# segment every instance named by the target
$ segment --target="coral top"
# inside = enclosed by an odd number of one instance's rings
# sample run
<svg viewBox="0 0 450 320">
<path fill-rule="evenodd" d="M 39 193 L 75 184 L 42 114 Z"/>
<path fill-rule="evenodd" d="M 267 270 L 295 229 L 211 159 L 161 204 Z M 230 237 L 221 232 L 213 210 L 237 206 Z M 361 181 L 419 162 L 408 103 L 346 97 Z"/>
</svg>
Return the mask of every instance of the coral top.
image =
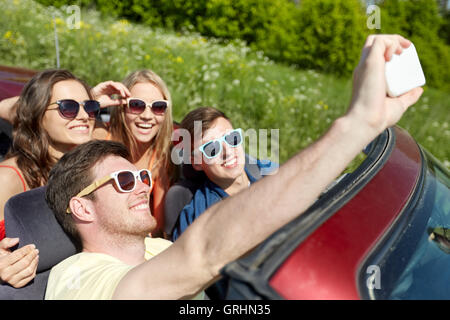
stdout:
<svg viewBox="0 0 450 320">
<path fill-rule="evenodd" d="M 27 190 L 25 181 L 18 169 L 12 166 L 0 165 L 0 167 L 10 168 L 16 172 L 23 185 L 24 191 L 26 191 Z M 0 240 L 4 239 L 5 237 L 5 222 L 6 221 L 2 220 L 0 222 Z"/>
</svg>

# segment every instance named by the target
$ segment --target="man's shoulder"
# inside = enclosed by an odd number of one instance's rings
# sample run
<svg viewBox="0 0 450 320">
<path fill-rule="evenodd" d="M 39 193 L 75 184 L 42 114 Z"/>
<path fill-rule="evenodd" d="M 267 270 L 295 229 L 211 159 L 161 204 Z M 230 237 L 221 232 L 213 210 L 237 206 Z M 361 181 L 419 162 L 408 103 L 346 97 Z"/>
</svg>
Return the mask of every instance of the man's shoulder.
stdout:
<svg viewBox="0 0 450 320">
<path fill-rule="evenodd" d="M 110 299 L 118 282 L 132 267 L 111 256 L 104 254 L 83 252 L 70 257 L 64 260 L 52 268 L 49 276 L 46 294 L 46 299 Z"/>
<path fill-rule="evenodd" d="M 146 237 L 145 240 L 145 246 L 146 250 L 145 255 L 145 259 L 149 259 L 155 256 L 163 251 L 169 247 L 172 243 L 171 241 L 161 238 L 154 238 Z"/>
</svg>

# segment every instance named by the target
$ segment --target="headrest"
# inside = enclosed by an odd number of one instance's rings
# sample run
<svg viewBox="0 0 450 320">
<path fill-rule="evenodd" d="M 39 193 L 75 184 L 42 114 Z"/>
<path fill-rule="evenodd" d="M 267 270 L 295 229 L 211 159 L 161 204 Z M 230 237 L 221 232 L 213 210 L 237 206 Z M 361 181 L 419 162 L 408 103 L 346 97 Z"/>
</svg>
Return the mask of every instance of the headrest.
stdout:
<svg viewBox="0 0 450 320">
<path fill-rule="evenodd" d="M 8 122 L 3 119 L 0 118 L 0 133 L 2 133 L 6 135 L 9 139 L 11 139 L 13 138 L 12 135 L 13 126 Z"/>
<path fill-rule="evenodd" d="M 20 238 L 18 247 L 22 247 L 28 244 L 35 244 L 39 252 L 39 262 L 37 270 L 38 273 L 49 269 L 68 257 L 77 253 L 75 245 L 59 224 L 56 219 L 53 213 L 46 203 L 45 196 L 46 186 L 21 193 L 9 199 L 6 204 L 4 209 L 5 217 L 5 226 L 6 236 L 12 238 L 16 237 Z"/>
<path fill-rule="evenodd" d="M 15 288 L 9 285 L 4 283 L 0 285 L 0 300 L 44 300 L 50 270 L 49 270 L 36 274 L 35 278 L 31 281 L 25 286 L 20 288 Z"/>
</svg>

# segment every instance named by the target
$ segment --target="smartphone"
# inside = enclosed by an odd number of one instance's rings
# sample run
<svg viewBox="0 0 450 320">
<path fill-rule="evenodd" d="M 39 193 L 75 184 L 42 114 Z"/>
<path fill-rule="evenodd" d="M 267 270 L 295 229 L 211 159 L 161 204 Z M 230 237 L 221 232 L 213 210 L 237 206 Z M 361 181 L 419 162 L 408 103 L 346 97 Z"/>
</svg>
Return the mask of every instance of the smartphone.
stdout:
<svg viewBox="0 0 450 320">
<path fill-rule="evenodd" d="M 386 62 L 385 69 L 386 82 L 387 94 L 391 97 L 397 97 L 411 90 L 411 89 L 425 85 L 426 81 L 415 46 L 411 42 L 411 45 L 403 51 L 400 55 L 394 54 L 390 61 Z"/>
</svg>

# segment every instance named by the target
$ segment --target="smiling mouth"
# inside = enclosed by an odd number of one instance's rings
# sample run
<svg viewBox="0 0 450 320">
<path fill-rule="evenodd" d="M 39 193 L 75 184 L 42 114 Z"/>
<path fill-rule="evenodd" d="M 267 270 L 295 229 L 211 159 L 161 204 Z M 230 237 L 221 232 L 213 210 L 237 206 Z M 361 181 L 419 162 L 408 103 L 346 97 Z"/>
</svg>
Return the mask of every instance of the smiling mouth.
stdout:
<svg viewBox="0 0 450 320">
<path fill-rule="evenodd" d="M 140 123 L 135 125 L 137 126 L 137 127 L 141 129 L 151 129 L 153 126 L 153 124 L 145 123 Z"/>
<path fill-rule="evenodd" d="M 84 132 L 90 131 L 89 130 L 89 126 L 85 125 L 77 125 L 79 126 L 74 126 L 68 129 L 75 131 Z"/>
<path fill-rule="evenodd" d="M 131 208 L 132 209 L 141 210 L 149 208 L 148 204 L 140 204 L 142 205 L 138 205 Z"/>
<path fill-rule="evenodd" d="M 231 168 L 236 166 L 237 164 L 237 157 L 234 157 L 230 159 L 225 161 L 224 162 L 222 165 L 223 166 L 226 168 Z"/>
<path fill-rule="evenodd" d="M 141 195 L 141 196 L 135 199 L 134 200 L 129 207 L 130 210 L 144 210 L 149 208 L 149 200 L 147 196 Z"/>
</svg>

